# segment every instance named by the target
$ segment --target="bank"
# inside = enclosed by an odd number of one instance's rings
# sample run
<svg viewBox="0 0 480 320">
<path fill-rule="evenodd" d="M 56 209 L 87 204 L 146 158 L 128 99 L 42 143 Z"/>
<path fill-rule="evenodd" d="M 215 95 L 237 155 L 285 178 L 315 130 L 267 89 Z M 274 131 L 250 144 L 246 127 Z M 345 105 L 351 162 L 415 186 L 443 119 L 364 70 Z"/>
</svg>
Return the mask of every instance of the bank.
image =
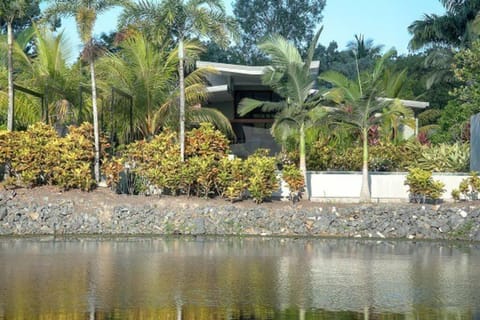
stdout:
<svg viewBox="0 0 480 320">
<path fill-rule="evenodd" d="M 258 205 L 245 201 L 233 204 L 220 199 L 210 200 L 181 197 L 152 197 L 119 195 L 105 189 L 87 193 L 79 191 L 60 192 L 50 187 L 43 187 L 30 190 L 26 189 L 4 191 L 0 192 L 0 235 L 6 236 L 23 235 L 96 235 L 161 235 L 166 234 L 203 235 L 237 235 L 339 237 L 371 238 L 457 240 L 480 241 L 480 202 L 465 202 L 428 205 L 403 203 L 353 204 L 344 204 L 301 202 L 295 205 L 278 200 Z"/>
</svg>

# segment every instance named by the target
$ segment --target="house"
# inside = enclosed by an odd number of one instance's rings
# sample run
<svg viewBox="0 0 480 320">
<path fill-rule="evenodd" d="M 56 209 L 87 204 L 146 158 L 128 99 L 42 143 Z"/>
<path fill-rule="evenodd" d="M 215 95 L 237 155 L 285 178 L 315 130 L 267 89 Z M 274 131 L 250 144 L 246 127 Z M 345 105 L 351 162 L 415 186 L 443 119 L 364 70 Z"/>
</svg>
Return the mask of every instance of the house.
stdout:
<svg viewBox="0 0 480 320">
<path fill-rule="evenodd" d="M 234 154 L 241 156 L 245 156 L 252 153 L 259 148 L 266 148 L 271 150 L 272 154 L 277 153 L 280 149 L 273 139 L 269 131 L 274 119 L 274 113 L 265 113 L 259 109 L 255 110 L 244 116 L 239 116 L 237 112 L 239 102 L 244 98 L 250 98 L 265 101 L 278 101 L 280 98 L 271 88 L 262 84 L 261 76 L 262 76 L 266 67 L 264 66 L 248 66 L 202 61 L 197 61 L 196 68 L 209 67 L 216 69 L 218 73 L 209 75 L 207 79 L 209 86 L 207 89 L 209 94 L 207 102 L 207 106 L 220 110 L 230 121 L 237 138 L 236 143 L 231 146 Z M 429 106 L 428 102 L 401 100 L 405 106 L 413 108 L 417 110 L 422 110 Z M 317 77 L 319 70 L 319 61 L 312 61 L 310 69 L 312 76 Z M 409 136 L 416 133 L 417 129 L 404 130 L 404 135 Z"/>
</svg>

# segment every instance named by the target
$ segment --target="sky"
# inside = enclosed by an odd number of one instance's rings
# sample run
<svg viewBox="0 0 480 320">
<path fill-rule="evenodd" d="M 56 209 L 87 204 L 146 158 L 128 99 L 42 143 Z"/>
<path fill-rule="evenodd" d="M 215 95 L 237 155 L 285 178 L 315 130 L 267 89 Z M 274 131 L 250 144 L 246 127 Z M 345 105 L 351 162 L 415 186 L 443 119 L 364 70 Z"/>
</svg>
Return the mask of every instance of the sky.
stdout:
<svg viewBox="0 0 480 320">
<path fill-rule="evenodd" d="M 354 39 L 355 34 L 362 34 L 365 39 L 372 39 L 375 45 L 384 45 L 384 50 L 395 47 L 400 54 L 408 54 L 408 43 L 411 37 L 408 32 L 407 27 L 414 21 L 422 18 L 425 13 L 442 15 L 445 11 L 439 0 L 327 0 L 321 24 L 324 28 L 319 42 L 326 46 L 334 40 L 338 43 L 339 49 L 344 49 L 348 42 Z M 112 9 L 99 17 L 94 30 L 95 35 L 99 35 L 103 32 L 107 33 L 116 29 L 118 16 L 120 13 L 120 9 Z M 81 46 L 74 22 L 71 18 L 63 24 L 70 43 L 74 52 L 78 52 Z M 227 12 L 232 13 L 231 3 L 226 0 Z"/>
</svg>

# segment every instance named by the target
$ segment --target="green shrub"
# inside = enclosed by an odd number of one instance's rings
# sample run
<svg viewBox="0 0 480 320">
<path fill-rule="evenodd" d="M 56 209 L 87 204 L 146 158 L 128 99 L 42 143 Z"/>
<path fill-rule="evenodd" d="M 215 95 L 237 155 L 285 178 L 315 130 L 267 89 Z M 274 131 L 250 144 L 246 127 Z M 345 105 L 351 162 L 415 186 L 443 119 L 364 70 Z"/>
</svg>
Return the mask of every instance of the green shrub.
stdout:
<svg viewBox="0 0 480 320">
<path fill-rule="evenodd" d="M 135 184 L 135 189 L 134 193 L 145 193 L 149 186 L 159 190 L 163 193 L 178 194 L 181 183 L 181 166 L 180 155 L 177 140 L 177 136 L 175 132 L 169 130 L 165 130 L 157 135 L 150 141 L 138 141 L 127 146 L 122 156 L 122 162 L 128 165 L 136 181 L 143 182 Z"/>
<path fill-rule="evenodd" d="M 197 190 L 197 196 L 201 196 L 205 198 L 209 197 L 214 190 L 215 180 L 218 171 L 216 162 L 213 155 L 207 156 L 195 156 L 188 159 L 187 166 L 191 166 L 195 169 Z"/>
<path fill-rule="evenodd" d="M 224 157 L 229 149 L 229 141 L 221 131 L 214 129 L 213 125 L 209 123 L 201 123 L 199 129 L 194 129 L 186 133 L 185 152 L 186 157 L 201 156 L 212 156 L 216 161 Z"/>
<path fill-rule="evenodd" d="M 380 144 L 369 147 L 369 170 L 374 171 L 404 171 L 411 165 L 421 152 L 422 148 L 418 143 L 409 141 L 398 145 L 390 144 Z M 307 161 L 307 167 L 311 170 L 317 170 L 322 171 L 327 170 L 350 171 L 360 171 L 362 168 L 362 163 L 363 151 L 362 147 L 357 146 L 343 150 L 337 150 L 336 148 L 326 145 L 318 145 L 308 154 Z"/>
<path fill-rule="evenodd" d="M 290 193 L 289 195 L 291 200 L 294 202 L 300 198 L 301 194 L 304 190 L 305 184 L 304 178 L 302 173 L 296 165 L 292 164 L 283 166 L 282 175 L 283 179 L 286 183 L 289 189 Z"/>
<path fill-rule="evenodd" d="M 452 145 L 444 144 L 434 145 L 429 147 L 427 146 L 423 148 L 420 155 L 414 163 L 414 166 L 428 171 L 437 172 L 464 172 L 468 171 L 470 159 L 470 149 L 468 144 L 463 144 L 457 143 Z"/>
<path fill-rule="evenodd" d="M 70 126 L 68 135 L 64 138 L 57 139 L 55 146 L 51 149 L 55 150 L 53 154 L 58 158 L 58 162 L 53 169 L 53 174 L 52 179 L 55 185 L 59 186 L 63 189 L 79 188 L 85 191 L 89 191 L 95 187 L 96 183 L 92 175 L 92 167 L 94 159 L 94 147 L 93 126 L 87 122 L 78 127 Z M 68 149 L 68 152 L 63 151 Z"/>
<path fill-rule="evenodd" d="M 40 123 L 29 126 L 26 131 L 16 132 L 4 132 L 0 134 L 0 145 L 2 152 L 0 163 L 5 165 L 10 180 L 4 183 L 26 187 L 33 187 L 45 184 L 53 184 L 63 189 L 78 188 L 89 191 L 96 185 L 92 175 L 93 153 L 93 129 L 91 125 L 86 123 L 77 128 L 69 127 L 69 134 L 63 138 L 58 136 L 55 130 L 50 126 Z"/>
<path fill-rule="evenodd" d="M 246 162 L 247 172 L 247 188 L 255 203 L 260 203 L 272 196 L 273 192 L 278 189 L 278 180 L 276 174 L 276 161 L 274 157 L 267 156 L 268 152 L 261 149 L 254 154 L 247 158 Z"/>
<path fill-rule="evenodd" d="M 477 172 L 471 172 L 469 177 L 461 181 L 458 189 L 452 190 L 452 197 L 456 200 L 460 200 L 462 194 L 465 200 L 478 200 L 478 193 L 480 189 L 480 178 Z"/>
<path fill-rule="evenodd" d="M 444 191 L 444 184 L 439 181 L 433 180 L 432 176 L 432 172 L 426 171 L 419 168 L 411 168 L 406 178 L 404 184 L 409 186 L 410 199 L 414 202 L 423 203 L 429 200 L 435 200 L 433 201 L 439 200 Z"/>
<path fill-rule="evenodd" d="M 243 199 L 245 192 L 247 188 L 246 177 L 246 167 L 244 164 L 243 160 L 239 158 L 231 159 L 224 157 L 218 163 L 218 172 L 216 178 L 216 188 L 219 195 L 230 200 L 230 201 L 234 201 Z"/>
</svg>

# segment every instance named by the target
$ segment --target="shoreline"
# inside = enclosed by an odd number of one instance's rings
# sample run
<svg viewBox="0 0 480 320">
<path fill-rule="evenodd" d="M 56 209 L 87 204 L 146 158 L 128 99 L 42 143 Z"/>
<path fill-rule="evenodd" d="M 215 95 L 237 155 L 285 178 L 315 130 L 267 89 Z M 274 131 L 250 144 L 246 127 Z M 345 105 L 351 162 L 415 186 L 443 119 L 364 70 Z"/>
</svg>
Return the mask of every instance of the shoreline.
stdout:
<svg viewBox="0 0 480 320">
<path fill-rule="evenodd" d="M 381 240 L 397 239 L 418 240 L 447 240 L 480 241 L 480 202 L 464 202 L 436 205 L 401 203 L 345 204 L 320 203 L 303 201 L 295 205 L 282 201 L 274 201 L 259 205 L 246 201 L 232 204 L 220 199 L 209 200 L 196 198 L 162 196 L 162 197 L 129 196 L 116 194 L 105 188 L 88 193 L 75 190 L 61 193 L 51 187 L 34 188 L 0 192 L 0 236 L 107 236 L 151 236 L 174 235 L 203 236 L 248 236 L 346 238 Z"/>
</svg>

